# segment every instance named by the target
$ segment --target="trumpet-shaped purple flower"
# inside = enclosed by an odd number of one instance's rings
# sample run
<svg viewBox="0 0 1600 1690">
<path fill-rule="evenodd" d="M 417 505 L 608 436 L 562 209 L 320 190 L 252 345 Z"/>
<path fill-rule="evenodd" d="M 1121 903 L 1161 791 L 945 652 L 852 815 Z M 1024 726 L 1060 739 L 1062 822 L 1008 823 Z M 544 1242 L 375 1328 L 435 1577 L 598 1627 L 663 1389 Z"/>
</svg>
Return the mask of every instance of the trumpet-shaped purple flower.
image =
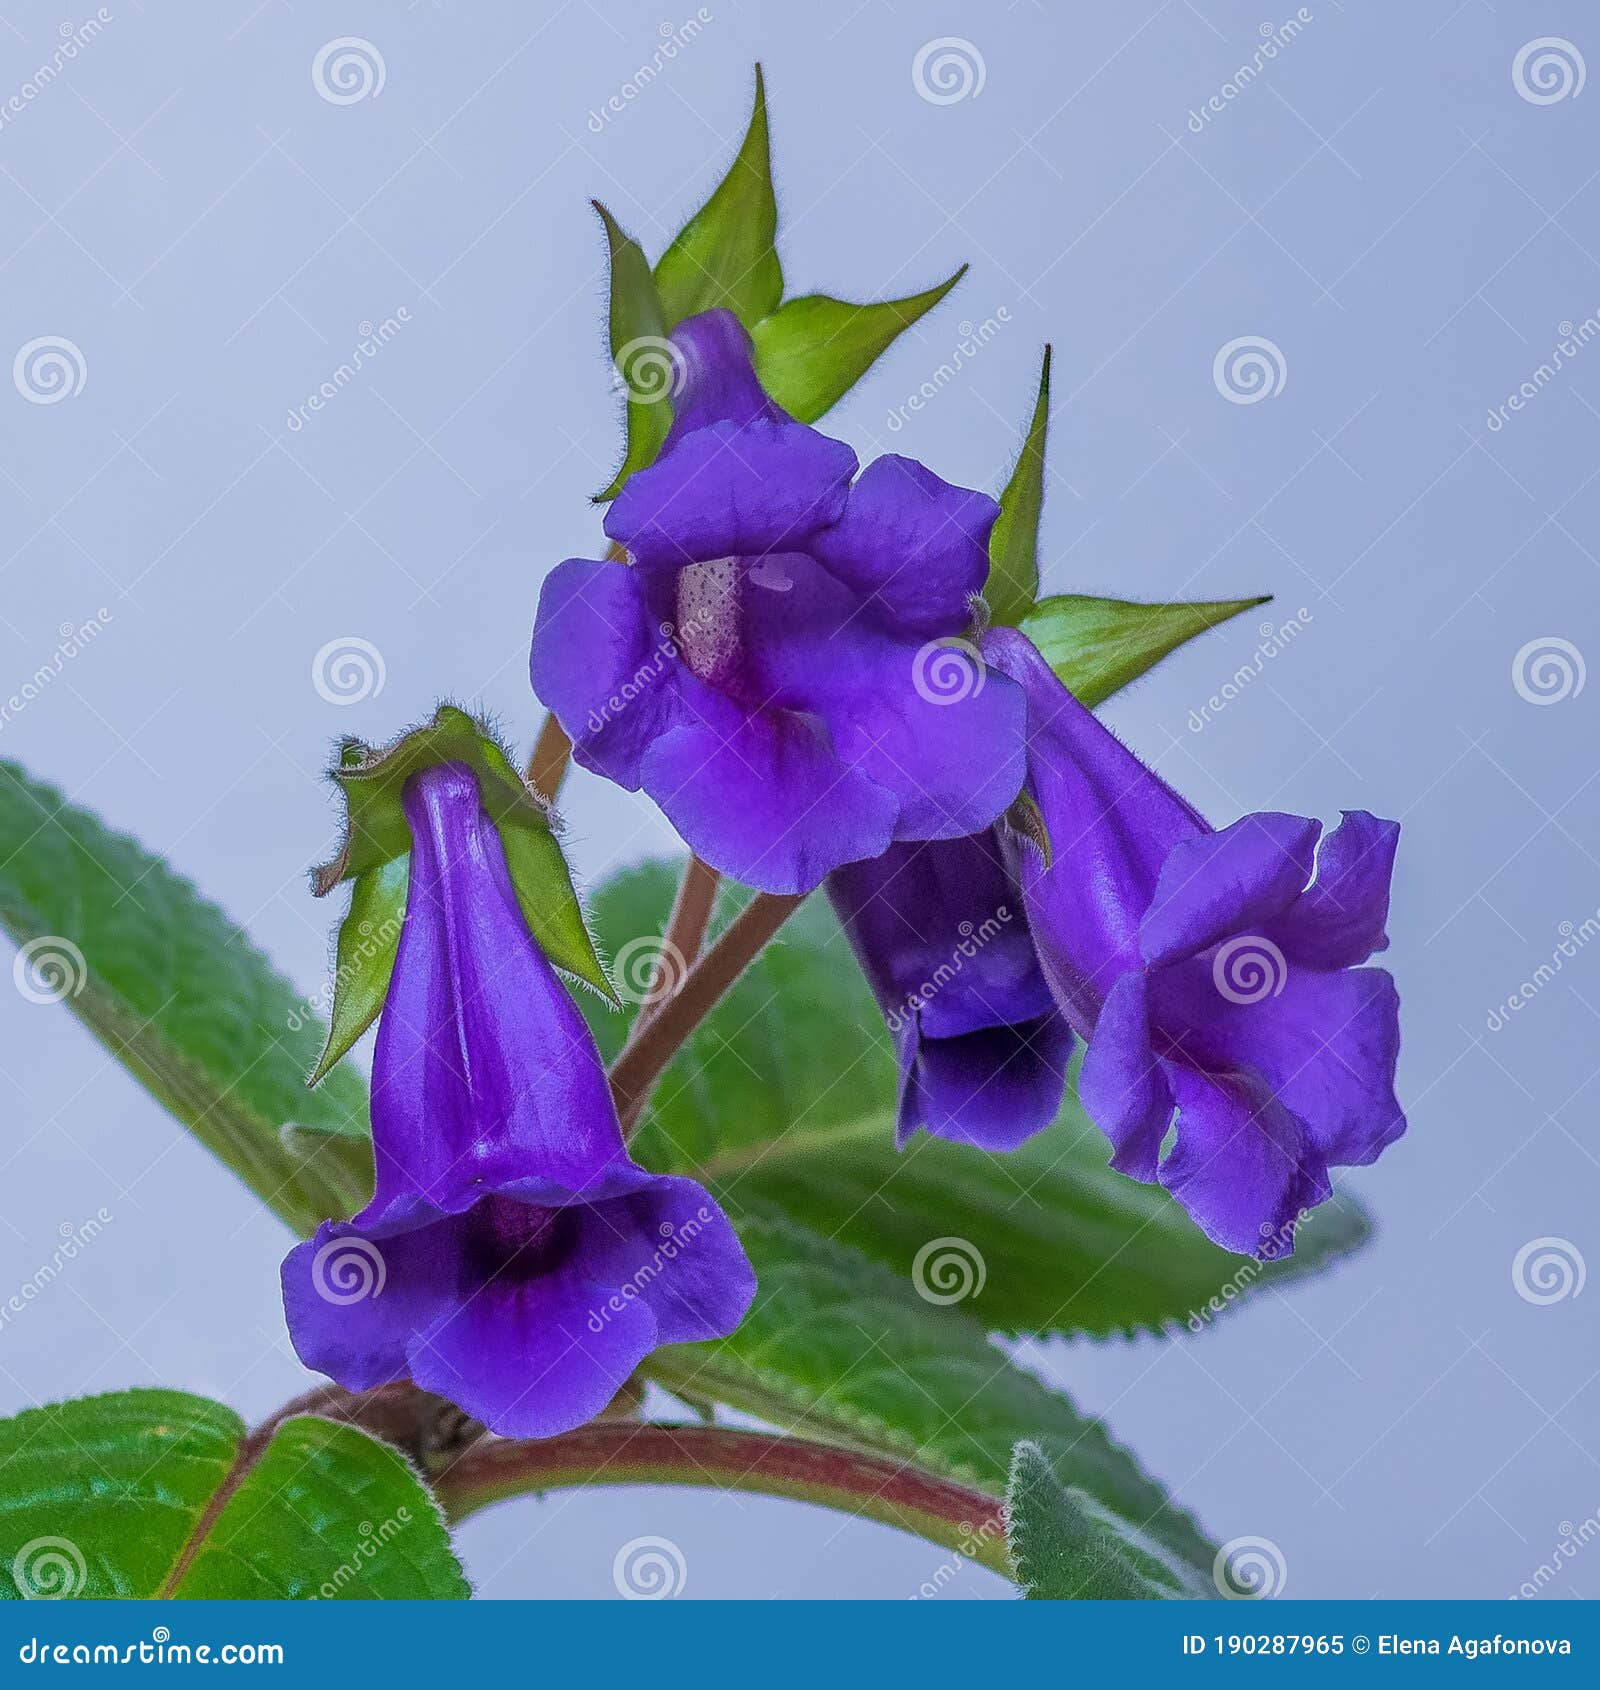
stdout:
<svg viewBox="0 0 1600 1690">
<path fill-rule="evenodd" d="M 955 838 L 987 828 L 1018 793 L 1024 771 L 1022 694 L 1004 675 L 988 675 L 957 642 L 987 571 L 987 539 L 999 507 L 985 495 L 949 485 L 912 460 L 885 455 L 860 474 L 851 448 L 793 420 L 764 394 L 752 369 L 749 339 L 733 315 L 719 309 L 685 321 L 673 336 L 681 374 L 672 428 L 657 463 L 633 475 L 607 514 L 605 532 L 628 551 L 630 563 L 568 559 L 549 575 L 541 595 L 530 666 L 535 689 L 572 738 L 577 762 L 657 801 L 684 840 L 709 864 L 762 891 L 807 892 L 839 865 L 878 856 L 894 841 Z"/>
<path fill-rule="evenodd" d="M 1121 744 L 1062 685 L 1024 635 L 996 629 L 985 640 L 985 658 L 1022 686 L 1029 705 L 1029 783 L 1049 830 L 1054 860 L 1021 852 L 1020 883 L 1040 965 L 1066 1018 L 1089 1041 L 1080 1082 L 1081 1101 L 1114 1144 L 1113 1166 L 1135 1178 L 1165 1184 L 1216 1243 L 1241 1252 L 1283 1251 L 1297 1215 L 1329 1196 L 1331 1166 L 1370 1163 L 1405 1130 L 1393 1083 L 1399 1043 L 1397 993 L 1387 972 L 1355 966 L 1383 948 L 1398 825 L 1353 811 L 1324 839 L 1315 820 L 1278 813 L 1251 814 L 1219 832 Z"/>
<path fill-rule="evenodd" d="M 281 1275 L 290 1334 L 302 1361 L 356 1390 L 406 1377 L 447 1397 L 501 1434 L 551 1436 L 592 1419 L 657 1345 L 722 1336 L 736 1328 L 754 1294 L 755 1278 L 736 1236 L 716 1202 L 692 1179 L 650 1173 L 629 1159 L 595 1045 L 576 1007 L 526 929 L 499 840 L 469 769 L 453 763 L 414 776 L 403 795 L 413 841 L 406 915 L 375 1051 L 372 1112 L 377 1187 L 371 1203 L 349 1223 L 327 1223 L 286 1257 Z"/>
<path fill-rule="evenodd" d="M 945 1138 L 997 1151 L 1014 1149 L 1053 1121 L 1061 1103 L 1072 1036 L 1039 965 L 1014 870 L 1014 848 L 995 828 L 963 839 L 894 846 L 880 858 L 847 866 L 828 876 L 827 889 L 895 1041 L 900 1071 L 897 1142 L 902 1146 L 919 1127 Z"/>
</svg>

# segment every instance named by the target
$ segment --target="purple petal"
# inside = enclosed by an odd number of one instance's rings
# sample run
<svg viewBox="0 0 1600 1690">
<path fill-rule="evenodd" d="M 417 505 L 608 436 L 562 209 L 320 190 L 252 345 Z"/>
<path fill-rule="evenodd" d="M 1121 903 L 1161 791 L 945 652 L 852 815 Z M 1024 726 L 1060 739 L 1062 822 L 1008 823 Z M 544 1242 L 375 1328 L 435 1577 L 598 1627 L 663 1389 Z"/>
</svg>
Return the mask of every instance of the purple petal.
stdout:
<svg viewBox="0 0 1600 1690">
<path fill-rule="evenodd" d="M 1171 1062 L 1166 1070 L 1178 1106 L 1177 1139 L 1160 1170 L 1160 1179 L 1214 1242 L 1239 1254 L 1288 1254 L 1296 1218 L 1332 1193 L 1325 1166 L 1307 1142 L 1301 1123 L 1266 1090 L 1239 1076 L 1209 1076 Z"/>
<path fill-rule="evenodd" d="M 532 649 L 531 670 L 534 691 L 568 731 L 579 763 L 630 790 L 638 790 L 640 761 L 651 742 L 686 716 L 678 684 L 680 674 L 671 626 L 650 616 L 640 573 L 619 563 L 569 559 L 552 571 L 542 587 Z"/>
<path fill-rule="evenodd" d="M 1302 895 L 1265 929 L 1292 963 L 1320 969 L 1351 968 L 1388 946 L 1386 927 L 1393 867 L 1400 829 L 1398 823 L 1381 820 L 1364 811 L 1344 812 L 1341 825 L 1323 838 L 1316 856 L 1315 878 Z"/>
<path fill-rule="evenodd" d="M 1092 1032 L 1102 999 L 1124 972 L 1139 966 L 1138 925 L 1154 893 L 1161 865 L 1180 840 L 1202 836 L 1207 826 L 1197 813 L 1118 741 L 1060 682 L 1024 635 L 1010 629 L 994 629 L 984 638 L 984 658 L 1023 687 L 1028 707 L 1028 782 L 1049 831 L 1053 860 L 1047 869 L 1038 851 L 1023 851 L 1022 877 L 1026 903 L 1041 962 L 1058 1002 L 1080 1034 Z"/>
<path fill-rule="evenodd" d="M 881 853 L 892 839 L 899 806 L 893 794 L 839 759 L 819 728 L 795 713 L 750 711 L 728 729 L 699 723 L 677 728 L 653 743 L 643 763 L 642 782 L 689 847 L 714 867 L 756 889 L 778 893 L 807 893 L 840 864 Z"/>
<path fill-rule="evenodd" d="M 1061 1107 L 1073 1037 L 1064 1020 L 1053 1010 L 1034 1020 L 984 1028 L 949 1037 L 920 1036 L 903 1075 L 896 1143 L 902 1147 L 919 1126 L 942 1138 L 996 1152 L 1011 1152 L 1053 1123 Z"/>
<path fill-rule="evenodd" d="M 406 913 L 374 1056 L 371 1102 L 378 1192 L 362 1219 L 371 1221 L 420 1196 L 444 1210 L 457 1210 L 483 1188 L 534 1178 L 545 1202 L 563 1203 L 579 1192 L 596 1197 L 634 1183 L 598 1051 L 581 1015 L 529 933 L 509 878 L 498 831 L 483 812 L 476 779 L 465 766 L 451 763 L 411 778 L 403 799 L 413 839 Z"/>
<path fill-rule="evenodd" d="M 685 435 L 720 421 L 741 425 L 757 420 L 787 420 L 785 413 L 765 394 L 754 372 L 750 337 L 733 313 L 718 308 L 683 320 L 673 332 L 672 341 L 682 361 L 678 392 L 673 397 L 673 425 L 666 444 L 667 451 Z"/>
<path fill-rule="evenodd" d="M 349 1223 L 324 1222 L 312 1239 L 292 1248 L 282 1264 L 280 1275 L 288 1330 L 297 1355 L 307 1367 L 325 1374 L 350 1390 L 364 1390 L 409 1376 L 408 1345 L 412 1337 L 451 1307 L 456 1289 L 456 1251 L 432 1228 L 379 1240 Z"/>
<path fill-rule="evenodd" d="M 682 436 L 653 465 L 633 475 L 609 509 L 604 526 L 607 536 L 625 546 L 640 565 L 678 568 L 688 563 L 801 548 L 817 530 L 839 519 L 858 463 L 851 448 L 798 423 L 760 419 L 741 425 L 720 421 Z"/>
<path fill-rule="evenodd" d="M 845 509 L 835 524 L 814 536 L 809 551 L 836 577 L 864 595 L 890 625 L 923 636 L 958 633 L 971 622 L 970 597 L 981 592 L 989 568 L 988 539 L 1000 507 L 987 495 L 951 485 L 912 459 L 887 454 L 869 464 L 852 487 Z"/>
<path fill-rule="evenodd" d="M 1145 977 L 1134 970 L 1121 978 L 1107 997 L 1087 1049 L 1079 1079 L 1079 1097 L 1085 1109 L 1113 1145 L 1112 1167 L 1133 1178 L 1150 1183 L 1158 1177 L 1161 1147 L 1172 1117 L 1174 1099 L 1162 1065 L 1152 1052 Z"/>
<path fill-rule="evenodd" d="M 588 1269 L 594 1278 L 613 1288 L 599 1312 L 608 1321 L 618 1307 L 639 1299 L 653 1311 L 659 1344 L 701 1341 L 727 1335 L 737 1328 L 754 1297 L 756 1277 L 735 1232 L 719 1205 L 699 1183 L 681 1176 L 655 1176 L 648 1187 L 635 1195 L 603 1206 L 586 1244 Z"/>
<path fill-rule="evenodd" d="M 1320 1159 L 1330 1165 L 1367 1165 L 1405 1131 L 1405 1119 L 1393 1089 L 1399 1049 L 1398 996 L 1391 978 L 1384 970 L 1360 968 L 1327 972 L 1289 965 L 1277 992 L 1254 1001 L 1238 1001 L 1218 989 L 1211 965 L 1199 962 L 1158 970 L 1151 985 L 1158 1020 L 1191 1059 L 1214 1071 L 1253 1069 L 1263 1076 L 1280 1102 L 1301 1121 Z"/>
<path fill-rule="evenodd" d="M 502 1436 L 535 1438 L 554 1436 L 586 1423 L 600 1412 L 659 1341 L 656 1317 L 645 1301 L 630 1301 L 608 1314 L 606 1304 L 616 1288 L 591 1276 L 587 1247 L 602 1242 L 610 1230 L 601 1210 L 585 1209 L 581 1215 L 582 1243 L 557 1271 L 526 1278 L 509 1273 L 491 1277 L 467 1293 L 440 1322 L 413 1337 L 409 1354 L 410 1375 L 419 1386 L 444 1396 Z"/>
<path fill-rule="evenodd" d="M 1144 960 L 1151 966 L 1196 954 L 1230 935 L 1256 930 L 1281 914 L 1301 892 L 1310 878 L 1320 822 L 1275 812 L 1250 814 L 1220 831 L 1201 834 L 1177 844 L 1163 863 L 1152 902 L 1139 930 Z"/>
</svg>

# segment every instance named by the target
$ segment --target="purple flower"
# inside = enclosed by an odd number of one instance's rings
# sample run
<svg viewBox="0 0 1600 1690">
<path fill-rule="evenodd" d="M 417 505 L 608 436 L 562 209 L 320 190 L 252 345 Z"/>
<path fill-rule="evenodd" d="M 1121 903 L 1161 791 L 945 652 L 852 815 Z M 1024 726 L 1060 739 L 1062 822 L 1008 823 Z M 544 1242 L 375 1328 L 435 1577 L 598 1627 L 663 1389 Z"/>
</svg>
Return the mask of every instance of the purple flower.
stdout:
<svg viewBox="0 0 1600 1690">
<path fill-rule="evenodd" d="M 998 508 L 987 496 L 949 485 L 912 460 L 885 455 L 860 474 L 851 448 L 791 419 L 764 394 L 752 370 L 749 338 L 733 316 L 719 309 L 685 321 L 673 336 L 682 371 L 672 428 L 657 463 L 633 475 L 609 510 L 604 529 L 632 562 L 564 561 L 542 589 L 532 654 L 533 686 L 573 739 L 577 762 L 657 801 L 684 840 L 709 864 L 761 891 L 806 892 L 841 864 L 878 856 L 894 841 L 958 838 L 987 828 L 1015 797 L 1024 774 L 1023 698 L 1008 678 L 986 673 L 959 641 L 987 572 L 987 542 Z"/>
<path fill-rule="evenodd" d="M 1064 1015 L 1089 1042 L 1079 1085 L 1082 1102 L 1114 1144 L 1113 1166 L 1137 1179 L 1166 1185 L 1216 1243 L 1243 1253 L 1286 1253 L 1297 1215 L 1329 1197 L 1331 1166 L 1370 1163 L 1405 1130 L 1393 1083 L 1399 1044 L 1397 993 L 1386 971 L 1356 967 L 1387 944 L 1385 926 L 1398 825 L 1355 811 L 1319 843 L 1319 822 L 1281 813 L 1251 814 L 1219 832 L 1132 754 L 1062 685 L 1025 637 L 1007 628 L 986 636 L 984 656 L 1025 689 L 1029 711 L 1029 784 L 1050 834 L 1053 861 L 1028 848 L 1021 853 L 1021 885 L 1039 962 Z"/>
<path fill-rule="evenodd" d="M 1072 1035 L 1054 1002 L 1038 961 L 1012 864 L 1015 847 L 993 828 L 964 839 L 894 846 L 880 858 L 838 869 L 828 877 L 827 890 L 895 1039 L 900 1071 L 897 1143 L 902 1146 L 920 1126 L 941 1137 L 998 1151 L 1012 1150 L 1053 1121 L 1061 1104 Z"/>
<path fill-rule="evenodd" d="M 377 1187 L 371 1203 L 349 1223 L 326 1223 L 284 1260 L 282 1281 L 290 1333 L 301 1360 L 355 1390 L 406 1377 L 445 1396 L 501 1434 L 542 1438 L 579 1426 L 597 1414 L 656 1346 L 726 1335 L 738 1325 L 754 1294 L 755 1278 L 733 1230 L 715 1201 L 691 1179 L 652 1174 L 629 1159 L 596 1047 L 575 1005 L 530 935 L 511 884 L 498 832 L 483 810 L 476 780 L 464 765 L 449 763 L 412 778 L 403 797 L 413 839 L 406 915 L 375 1051 L 372 1112 Z"/>
</svg>

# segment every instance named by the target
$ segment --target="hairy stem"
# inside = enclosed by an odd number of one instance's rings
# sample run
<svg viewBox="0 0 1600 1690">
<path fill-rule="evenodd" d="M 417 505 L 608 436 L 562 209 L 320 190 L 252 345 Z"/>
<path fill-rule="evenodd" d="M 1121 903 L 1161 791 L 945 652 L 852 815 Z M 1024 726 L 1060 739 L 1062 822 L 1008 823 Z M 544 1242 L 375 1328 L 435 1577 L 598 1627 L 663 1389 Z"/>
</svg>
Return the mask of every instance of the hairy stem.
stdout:
<svg viewBox="0 0 1600 1690">
<path fill-rule="evenodd" d="M 553 713 L 549 713 L 544 719 L 527 768 L 527 781 L 547 803 L 555 804 L 570 763 L 572 742 Z"/>
<path fill-rule="evenodd" d="M 723 1488 L 798 1499 L 879 1520 L 932 1541 L 1009 1576 L 1002 1503 L 992 1496 L 892 1460 L 802 1439 L 719 1427 L 597 1422 L 573 1432 L 536 1442 L 485 1439 L 465 1450 L 436 1480 L 437 1495 L 454 1522 L 496 1501 L 524 1494 L 599 1485 L 651 1484 Z"/>
<path fill-rule="evenodd" d="M 758 894 L 739 914 L 709 951 L 690 969 L 678 991 L 664 1001 L 625 1048 L 610 1070 L 611 1091 L 620 1119 L 629 1121 L 648 1097 L 656 1081 L 689 1036 L 803 901 L 803 895 Z"/>
<path fill-rule="evenodd" d="M 628 1044 L 636 1042 L 659 1008 L 686 981 L 686 972 L 698 959 L 713 910 L 721 875 L 696 856 L 691 855 L 679 886 L 660 950 L 654 960 L 646 994 L 629 1036 Z M 647 1092 L 637 1097 L 621 1121 L 625 1136 L 630 1133 L 649 1098 Z"/>
</svg>

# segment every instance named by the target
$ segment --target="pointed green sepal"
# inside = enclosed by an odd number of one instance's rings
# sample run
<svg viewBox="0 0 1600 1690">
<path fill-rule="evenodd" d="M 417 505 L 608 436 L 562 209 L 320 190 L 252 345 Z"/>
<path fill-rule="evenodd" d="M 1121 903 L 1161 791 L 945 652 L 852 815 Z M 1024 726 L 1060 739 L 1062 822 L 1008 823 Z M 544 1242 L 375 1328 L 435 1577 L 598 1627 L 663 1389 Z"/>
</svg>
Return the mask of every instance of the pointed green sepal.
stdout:
<svg viewBox="0 0 1600 1690">
<path fill-rule="evenodd" d="M 313 872 L 313 890 L 320 897 L 345 880 L 355 881 L 351 907 L 340 932 L 330 1038 L 314 1077 L 321 1078 L 381 1010 L 398 943 L 412 838 L 402 804 L 403 787 L 413 774 L 449 761 L 466 764 L 476 776 L 485 809 L 498 828 L 517 899 L 531 932 L 553 966 L 618 1002 L 593 946 L 555 831 L 554 814 L 521 778 L 507 752 L 484 725 L 456 706 L 440 705 L 433 720 L 378 750 L 347 740 L 332 775 L 346 802 L 346 832 L 337 856 Z"/>
<path fill-rule="evenodd" d="M 1038 550 L 1043 498 L 1046 440 L 1049 416 L 1051 348 L 1045 347 L 1035 406 L 1017 462 L 1000 499 L 1001 513 L 992 530 L 989 549 L 990 569 L 985 591 L 994 623 L 1004 626 L 1018 626 L 1036 605 L 1040 581 Z"/>
<path fill-rule="evenodd" d="M 409 873 L 408 854 L 368 870 L 354 878 L 350 907 L 339 928 L 329 1010 L 330 1024 L 326 1044 L 306 1084 L 316 1087 L 376 1019 L 387 995 L 404 915 Z"/>
<path fill-rule="evenodd" d="M 810 423 L 821 416 L 860 380 L 897 337 L 939 303 L 964 276 L 968 266 L 962 265 L 947 279 L 922 293 L 899 299 L 859 305 L 818 293 L 791 299 L 754 326 L 755 366 L 763 387 L 776 402 L 799 421 Z"/>
<path fill-rule="evenodd" d="M 632 473 L 654 462 L 672 424 L 672 398 L 680 385 L 680 359 L 669 338 L 661 301 L 642 247 L 622 230 L 605 206 L 597 200 L 593 204 L 602 221 L 608 244 L 610 269 L 609 342 L 616 378 L 626 397 L 624 461 L 610 485 L 594 499 L 600 503 L 615 497 Z"/>
<path fill-rule="evenodd" d="M 1190 640 L 1248 610 L 1270 602 L 1270 595 L 1228 601 L 1144 603 L 1079 595 L 1058 595 L 1041 600 L 1020 626 L 1056 674 L 1085 706 L 1095 707 Z"/>
<path fill-rule="evenodd" d="M 721 306 L 732 310 L 748 329 L 777 309 L 784 289 L 782 272 L 775 246 L 777 214 L 771 171 L 770 144 L 763 75 L 758 64 L 753 112 L 745 137 L 729 171 L 707 201 L 676 236 L 656 266 L 654 276 L 669 329 L 694 314 Z"/>
</svg>

